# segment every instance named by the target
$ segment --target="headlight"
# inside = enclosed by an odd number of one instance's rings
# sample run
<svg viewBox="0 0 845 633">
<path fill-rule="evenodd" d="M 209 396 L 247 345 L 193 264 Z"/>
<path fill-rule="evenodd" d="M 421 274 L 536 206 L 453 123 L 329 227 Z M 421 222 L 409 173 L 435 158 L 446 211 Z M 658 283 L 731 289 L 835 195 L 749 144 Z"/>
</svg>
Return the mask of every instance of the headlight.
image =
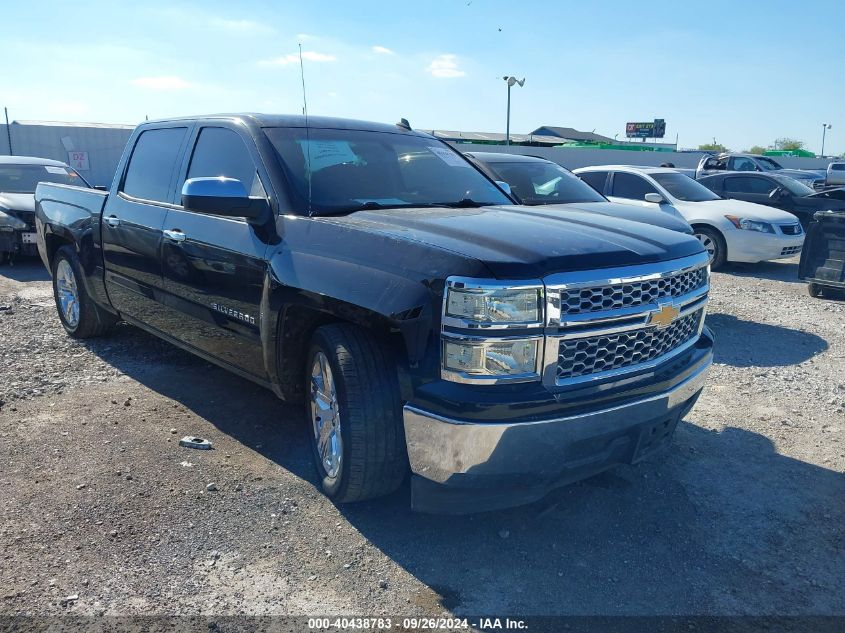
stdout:
<svg viewBox="0 0 845 633">
<path fill-rule="evenodd" d="M 537 362 L 540 338 L 527 339 L 489 340 L 482 341 L 460 340 L 445 338 L 443 342 L 443 368 L 444 378 L 451 379 L 470 378 L 491 379 L 492 383 L 496 377 L 506 378 L 523 377 L 534 380 L 538 374 Z"/>
<path fill-rule="evenodd" d="M 23 230 L 27 228 L 26 223 L 14 216 L 0 210 L 0 228 L 4 228 L 14 230 Z"/>
<path fill-rule="evenodd" d="M 499 286 L 476 280 L 450 279 L 448 285 L 445 300 L 444 316 L 459 319 L 468 327 L 513 326 L 518 325 L 533 326 L 542 325 L 543 317 L 543 286 L 539 283 L 528 285 L 515 284 Z"/>
<path fill-rule="evenodd" d="M 772 224 L 765 222 L 728 215 L 724 216 L 738 229 L 774 234 L 775 232 Z"/>
</svg>

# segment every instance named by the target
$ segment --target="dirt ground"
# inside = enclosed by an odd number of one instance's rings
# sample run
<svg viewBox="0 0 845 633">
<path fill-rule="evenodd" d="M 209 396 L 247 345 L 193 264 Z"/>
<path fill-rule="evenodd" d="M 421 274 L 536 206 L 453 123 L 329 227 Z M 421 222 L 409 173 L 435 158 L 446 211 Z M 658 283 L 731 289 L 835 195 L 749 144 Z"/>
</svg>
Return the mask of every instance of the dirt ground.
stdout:
<svg viewBox="0 0 845 633">
<path fill-rule="evenodd" d="M 715 275 L 708 323 L 717 335 L 716 361 L 702 399 L 679 429 L 671 450 L 662 460 L 620 469 L 562 489 L 533 505 L 504 512 L 445 518 L 410 513 L 407 486 L 387 499 L 337 508 L 317 490 L 301 410 L 279 403 L 272 394 L 131 327 L 119 326 L 111 337 L 83 343 L 66 338 L 55 315 L 48 276 L 36 260 L 0 270 L 0 614 L 334 614 L 719 614 L 845 614 L 842 576 L 845 569 L 845 301 L 809 298 L 791 261 L 731 269 Z M 191 433 L 212 440 L 213 452 L 180 448 L 178 439 Z"/>
</svg>

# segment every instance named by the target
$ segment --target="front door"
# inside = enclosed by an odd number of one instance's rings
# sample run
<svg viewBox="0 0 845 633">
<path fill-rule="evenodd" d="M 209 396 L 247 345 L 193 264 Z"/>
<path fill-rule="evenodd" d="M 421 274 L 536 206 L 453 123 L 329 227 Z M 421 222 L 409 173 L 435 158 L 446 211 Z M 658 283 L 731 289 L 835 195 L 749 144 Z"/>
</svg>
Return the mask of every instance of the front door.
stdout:
<svg viewBox="0 0 845 633">
<path fill-rule="evenodd" d="M 160 327 L 163 314 L 161 305 L 162 287 L 160 256 L 163 226 L 170 203 L 179 155 L 188 136 L 188 127 L 183 125 L 144 130 L 137 138 L 126 171 L 111 192 L 103 214 L 101 234 L 106 273 L 104 279 L 111 304 L 124 315 L 155 327 Z"/>
<path fill-rule="evenodd" d="M 189 211 L 176 204 L 166 215 L 162 248 L 162 271 L 170 316 L 169 333 L 192 346 L 257 377 L 266 377 L 260 336 L 261 302 L 267 270 L 265 256 L 268 249 L 268 237 L 243 219 L 218 216 Z M 178 198 L 184 180 L 188 178 L 223 176 L 240 180 L 251 196 L 267 196 L 257 169 L 258 160 L 252 140 L 229 127 L 208 126 L 198 129 L 190 158 L 182 167 L 175 192 Z"/>
</svg>

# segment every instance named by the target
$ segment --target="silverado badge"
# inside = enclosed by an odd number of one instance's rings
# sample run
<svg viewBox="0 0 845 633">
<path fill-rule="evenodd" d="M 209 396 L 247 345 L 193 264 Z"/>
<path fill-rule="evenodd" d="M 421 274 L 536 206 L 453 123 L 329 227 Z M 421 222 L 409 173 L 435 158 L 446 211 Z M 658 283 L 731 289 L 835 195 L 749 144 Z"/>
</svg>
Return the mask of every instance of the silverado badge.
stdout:
<svg viewBox="0 0 845 633">
<path fill-rule="evenodd" d="M 669 326 L 678 317 L 680 312 L 677 308 L 670 304 L 661 305 L 659 310 L 651 313 L 649 320 L 649 324 L 653 324 L 659 329 L 663 329 Z"/>
</svg>

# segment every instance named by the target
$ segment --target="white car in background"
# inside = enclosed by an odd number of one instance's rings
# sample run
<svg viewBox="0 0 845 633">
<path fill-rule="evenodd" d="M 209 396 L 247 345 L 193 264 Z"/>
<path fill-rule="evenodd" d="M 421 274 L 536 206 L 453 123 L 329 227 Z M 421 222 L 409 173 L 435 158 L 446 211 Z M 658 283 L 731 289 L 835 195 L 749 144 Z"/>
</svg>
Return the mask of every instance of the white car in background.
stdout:
<svg viewBox="0 0 845 633">
<path fill-rule="evenodd" d="M 637 203 L 655 208 L 668 204 L 679 212 L 693 228 L 694 233 L 710 254 L 712 268 L 717 269 L 726 262 L 745 262 L 752 263 L 796 256 L 802 249 L 804 233 L 796 216 L 784 211 L 744 201 L 723 199 L 696 181 L 673 169 L 616 165 L 577 168 L 573 172 L 613 202 Z"/>
</svg>

